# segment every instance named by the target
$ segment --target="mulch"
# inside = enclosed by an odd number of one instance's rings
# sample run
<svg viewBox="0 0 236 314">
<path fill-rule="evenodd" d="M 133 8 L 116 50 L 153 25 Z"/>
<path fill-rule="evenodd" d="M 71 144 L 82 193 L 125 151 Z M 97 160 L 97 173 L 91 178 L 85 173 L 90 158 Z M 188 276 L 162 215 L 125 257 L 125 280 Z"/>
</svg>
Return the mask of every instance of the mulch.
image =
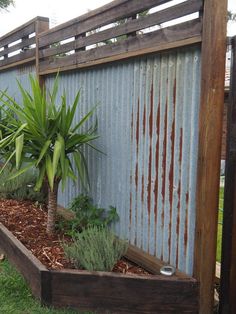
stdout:
<svg viewBox="0 0 236 314">
<path fill-rule="evenodd" d="M 62 239 L 69 242 L 72 240 L 68 237 L 65 237 L 62 233 L 58 232 L 53 236 L 49 236 L 46 232 L 47 213 L 45 208 L 37 204 L 30 201 L 6 200 L 1 198 L 0 203 L 0 222 L 11 231 L 16 238 L 29 250 L 49 269 L 59 269 L 74 268 L 74 265 L 65 256 L 63 248 L 61 245 Z M 116 272 L 126 274 L 148 275 L 149 273 L 140 267 L 123 258 L 115 265 L 113 271 Z"/>
</svg>

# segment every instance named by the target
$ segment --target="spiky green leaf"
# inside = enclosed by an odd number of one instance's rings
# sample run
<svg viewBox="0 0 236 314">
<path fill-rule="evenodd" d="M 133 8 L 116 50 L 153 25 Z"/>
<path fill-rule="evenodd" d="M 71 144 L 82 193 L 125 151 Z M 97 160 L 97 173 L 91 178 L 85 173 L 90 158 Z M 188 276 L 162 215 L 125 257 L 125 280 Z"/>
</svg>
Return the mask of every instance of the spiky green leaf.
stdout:
<svg viewBox="0 0 236 314">
<path fill-rule="evenodd" d="M 22 134 L 15 139 L 16 155 L 16 169 L 18 170 L 20 166 L 21 160 L 21 156 L 23 148 L 24 140 L 24 134 Z"/>
</svg>

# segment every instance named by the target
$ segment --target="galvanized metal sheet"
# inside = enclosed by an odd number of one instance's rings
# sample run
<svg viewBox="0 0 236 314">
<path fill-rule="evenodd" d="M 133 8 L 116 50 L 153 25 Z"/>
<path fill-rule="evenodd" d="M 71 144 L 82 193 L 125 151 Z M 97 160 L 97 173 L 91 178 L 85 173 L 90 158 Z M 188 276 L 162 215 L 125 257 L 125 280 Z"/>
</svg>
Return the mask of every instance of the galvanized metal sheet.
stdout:
<svg viewBox="0 0 236 314">
<path fill-rule="evenodd" d="M 80 109 L 77 113 L 77 122 L 93 105 L 100 103 L 97 110 L 99 139 L 94 144 L 107 155 L 103 155 L 91 150 L 87 150 L 87 154 L 91 184 L 91 194 L 96 204 L 107 208 L 111 205 L 116 207 L 121 220 L 114 226 L 117 233 L 139 247 L 191 275 L 193 270 L 194 233 L 195 227 L 195 199 L 198 141 L 198 126 L 200 75 L 200 47 L 188 48 L 101 66 L 71 73 L 61 74 L 60 83 L 61 93 L 65 90 L 68 95 L 68 99 L 71 103 L 77 91 L 81 89 Z M 74 185 L 71 181 L 64 192 L 59 194 L 59 203 L 65 207 L 80 191 L 80 185 Z M 53 82 L 53 77 L 47 77 L 46 86 L 50 88 Z"/>
<path fill-rule="evenodd" d="M 29 78 L 29 74 L 35 75 L 35 66 L 31 65 L 26 65 L 28 66 L 21 66 L 17 68 L 8 69 L 8 70 L 0 72 L 0 90 L 6 90 L 7 88 L 7 92 L 18 102 L 22 101 L 21 100 L 21 95 L 18 87 L 17 80 L 20 82 L 23 87 L 29 90 L 30 89 Z"/>
<path fill-rule="evenodd" d="M 121 220 L 114 226 L 117 233 L 139 247 L 191 275 L 193 270 L 193 262 L 195 219 L 196 206 L 195 201 L 198 137 L 199 92 L 200 86 L 200 47 L 188 47 L 174 51 L 118 62 L 74 72 L 62 73 L 60 77 L 59 93 L 66 91 L 68 102 L 72 103 L 77 91 L 81 90 L 80 106 L 76 116 L 76 122 L 95 105 L 99 104 L 96 111 L 96 115 L 98 119 L 98 133 L 100 137 L 95 144 L 105 155 L 86 148 L 91 185 L 91 195 L 97 205 L 107 208 L 111 205 L 116 207 Z M 34 67 L 23 67 L 18 70 L 12 70 L 0 73 L 0 89 L 9 88 L 9 92 L 18 100 L 20 96 L 15 77 L 26 87 L 29 87 L 28 72 L 35 73 Z M 69 182 L 64 192 L 59 192 L 59 203 L 67 207 L 71 200 L 82 191 L 80 184 Z M 46 80 L 46 87 L 51 88 L 55 77 L 50 75 Z"/>
</svg>

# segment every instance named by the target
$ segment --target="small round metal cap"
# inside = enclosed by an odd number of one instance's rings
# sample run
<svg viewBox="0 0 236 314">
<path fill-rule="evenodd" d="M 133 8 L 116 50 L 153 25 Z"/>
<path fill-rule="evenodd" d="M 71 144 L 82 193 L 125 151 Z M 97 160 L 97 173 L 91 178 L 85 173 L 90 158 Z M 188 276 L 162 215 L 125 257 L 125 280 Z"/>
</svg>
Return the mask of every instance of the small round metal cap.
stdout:
<svg viewBox="0 0 236 314">
<path fill-rule="evenodd" d="M 161 274 L 167 276 L 171 276 L 175 274 L 175 268 L 171 266 L 167 266 L 169 265 L 161 267 L 160 272 Z"/>
</svg>

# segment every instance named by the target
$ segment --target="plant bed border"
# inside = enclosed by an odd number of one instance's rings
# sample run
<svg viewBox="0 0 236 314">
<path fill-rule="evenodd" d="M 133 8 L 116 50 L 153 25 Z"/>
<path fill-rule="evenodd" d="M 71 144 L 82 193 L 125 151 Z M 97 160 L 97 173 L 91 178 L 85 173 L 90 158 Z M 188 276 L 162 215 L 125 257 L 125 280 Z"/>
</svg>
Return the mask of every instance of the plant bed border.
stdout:
<svg viewBox="0 0 236 314">
<path fill-rule="evenodd" d="M 96 313 L 187 313 L 198 313 L 199 305 L 199 285 L 196 280 L 181 273 L 177 272 L 175 276 L 167 277 L 160 275 L 141 276 L 137 275 L 125 275 L 108 272 L 92 272 L 81 270 L 49 270 L 0 222 L 0 248 L 6 255 L 9 261 L 18 269 L 30 286 L 32 293 L 41 303 L 58 307 L 71 307 L 86 311 L 96 311 Z M 159 262 L 155 263 L 156 259 L 138 249 L 130 245 L 127 256 L 131 261 L 138 262 L 140 254 L 140 264 L 153 273 L 157 273 L 160 266 Z"/>
</svg>

